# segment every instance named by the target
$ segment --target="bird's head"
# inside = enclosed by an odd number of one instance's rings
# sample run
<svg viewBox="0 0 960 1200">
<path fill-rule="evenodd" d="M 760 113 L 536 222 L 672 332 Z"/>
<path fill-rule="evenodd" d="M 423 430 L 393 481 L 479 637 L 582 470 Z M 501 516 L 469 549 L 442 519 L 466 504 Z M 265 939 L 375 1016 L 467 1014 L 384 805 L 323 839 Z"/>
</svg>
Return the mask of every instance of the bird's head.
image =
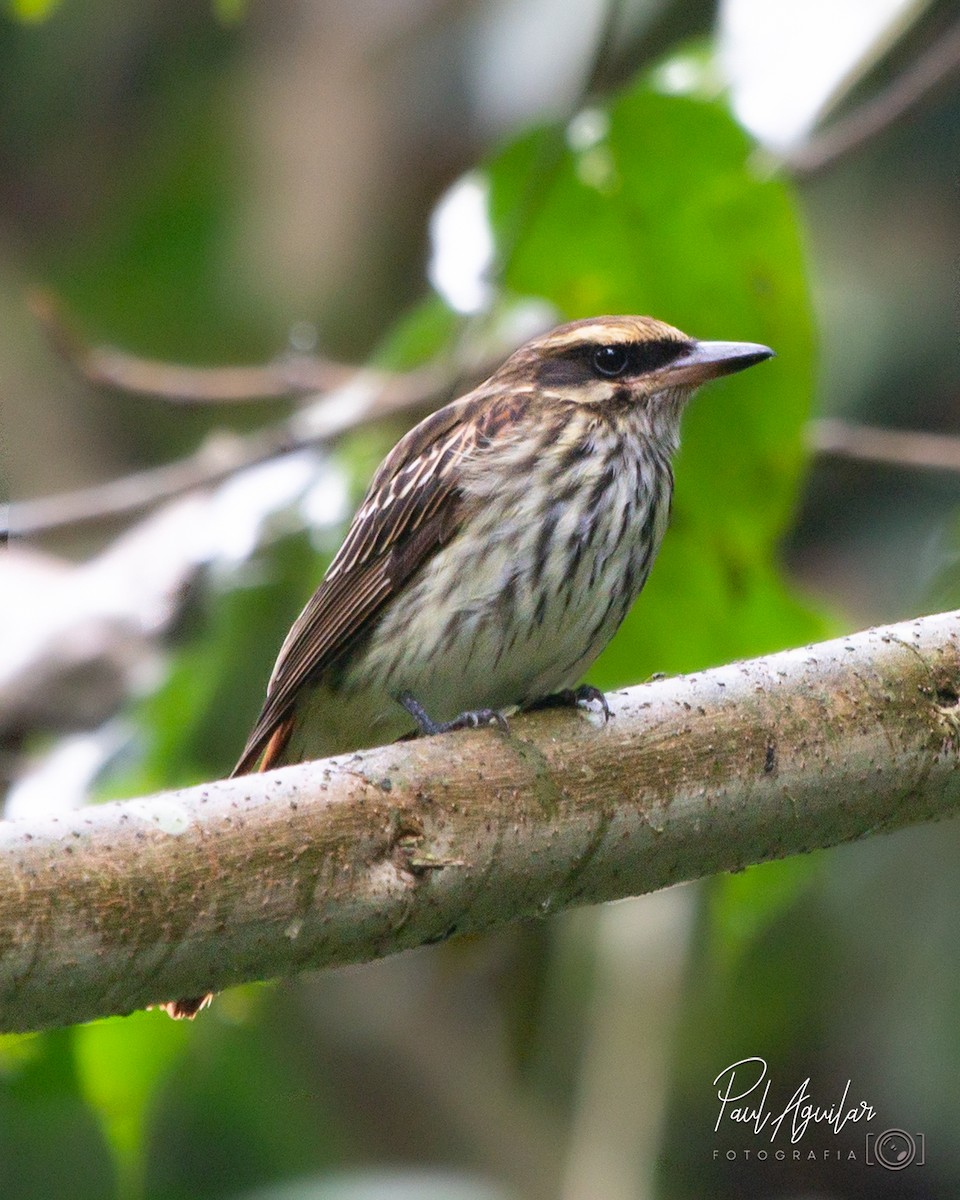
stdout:
<svg viewBox="0 0 960 1200">
<path fill-rule="evenodd" d="M 602 316 L 567 323 L 526 343 L 501 367 L 492 380 L 553 399 L 604 409 L 647 408 L 654 424 L 659 416 L 675 422 L 683 403 L 698 386 L 722 375 L 737 372 L 771 357 L 774 352 L 764 345 L 742 342 L 699 341 L 660 321 L 645 316 Z"/>
</svg>

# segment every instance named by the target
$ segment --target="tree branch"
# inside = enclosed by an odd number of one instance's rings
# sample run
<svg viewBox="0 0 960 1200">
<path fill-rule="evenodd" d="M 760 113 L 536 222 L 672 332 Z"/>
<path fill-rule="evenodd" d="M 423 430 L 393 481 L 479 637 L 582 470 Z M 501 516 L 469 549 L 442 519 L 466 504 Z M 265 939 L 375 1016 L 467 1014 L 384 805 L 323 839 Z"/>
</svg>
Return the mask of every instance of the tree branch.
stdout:
<svg viewBox="0 0 960 1200">
<path fill-rule="evenodd" d="M 956 23 L 884 89 L 820 131 L 813 133 L 805 143 L 786 155 L 783 165 L 796 176 L 803 178 L 821 173 L 874 139 L 918 106 L 960 70 L 960 23 Z"/>
<path fill-rule="evenodd" d="M 947 815 L 960 801 L 960 614 L 951 612 L 685 677 L 659 680 L 609 696 L 614 718 L 604 725 L 598 715 L 548 712 L 513 720 L 509 734 L 486 730 L 423 739 L 267 773 L 79 811 L 69 816 L 0 824 L 0 1030 L 29 1030 L 84 1020 L 247 980 L 379 957 L 410 947 L 575 905 L 605 901 Z"/>
<path fill-rule="evenodd" d="M 179 460 L 74 491 L 26 500 L 0 507 L 0 539 L 37 536 L 60 529 L 130 515 L 195 490 L 215 485 L 240 471 L 300 450 L 328 445 L 349 432 L 398 415 L 414 421 L 451 399 L 462 387 L 487 377 L 522 340 L 509 325 L 488 338 L 486 345 L 462 348 L 456 359 L 398 373 L 350 366 L 319 358 L 296 356 L 263 365 L 199 368 L 147 359 L 108 347 L 87 345 L 71 330 L 51 293 L 34 292 L 30 307 L 63 357 L 89 382 L 147 394 L 188 405 L 300 396 L 303 406 L 287 418 L 244 436 L 215 431 L 197 450 Z"/>
<path fill-rule="evenodd" d="M 241 470 L 307 448 L 328 445 L 346 433 L 391 416 L 424 413 L 449 398 L 458 373 L 426 368 L 403 375 L 356 369 L 349 381 L 283 420 L 244 436 L 222 432 L 213 433 L 196 451 L 182 459 L 83 489 L 9 504 L 5 524 L 0 516 L 0 534 L 24 537 L 37 536 L 58 529 L 135 513 L 201 487 L 213 486 Z"/>
<path fill-rule="evenodd" d="M 812 423 L 812 445 L 822 455 L 882 463 L 905 468 L 914 468 L 960 472 L 960 437 L 955 435 L 875 427 L 833 419 L 820 419 Z"/>
<path fill-rule="evenodd" d="M 137 393 L 191 406 L 294 398 L 313 392 L 323 392 L 347 383 L 356 373 L 356 367 L 307 354 L 291 353 L 267 363 L 236 366 L 199 367 L 146 358 L 115 347 L 89 344 L 74 329 L 56 294 L 49 290 L 37 288 L 28 295 L 26 303 L 54 349 L 83 380 L 95 386 L 121 390 L 128 394 Z"/>
</svg>

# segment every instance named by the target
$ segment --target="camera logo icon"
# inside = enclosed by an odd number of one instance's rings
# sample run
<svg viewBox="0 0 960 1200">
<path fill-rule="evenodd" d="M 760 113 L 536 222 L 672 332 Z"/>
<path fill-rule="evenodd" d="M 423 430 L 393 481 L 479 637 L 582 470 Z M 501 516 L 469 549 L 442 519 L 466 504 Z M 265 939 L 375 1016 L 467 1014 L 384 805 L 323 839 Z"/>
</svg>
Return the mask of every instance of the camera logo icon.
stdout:
<svg viewBox="0 0 960 1200">
<path fill-rule="evenodd" d="M 866 1133 L 865 1161 L 869 1165 L 879 1165 L 891 1171 L 898 1171 L 913 1165 L 923 1165 L 925 1161 L 925 1139 L 923 1134 L 911 1134 L 902 1129 L 890 1128 L 878 1134 Z"/>
</svg>

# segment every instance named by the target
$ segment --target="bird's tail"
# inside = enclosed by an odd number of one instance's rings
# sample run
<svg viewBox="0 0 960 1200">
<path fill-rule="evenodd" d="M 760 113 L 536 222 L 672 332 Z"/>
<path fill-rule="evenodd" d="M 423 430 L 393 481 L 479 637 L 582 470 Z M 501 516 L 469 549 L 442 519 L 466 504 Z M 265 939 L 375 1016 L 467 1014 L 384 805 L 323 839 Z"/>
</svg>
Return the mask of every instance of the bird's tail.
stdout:
<svg viewBox="0 0 960 1200">
<path fill-rule="evenodd" d="M 231 774 L 232 778 L 255 772 L 264 772 L 278 765 L 288 741 L 294 724 L 293 714 L 278 724 L 264 744 L 258 739 L 249 743 L 243 755 Z M 210 992 L 200 996 L 181 999 L 156 1005 L 174 1019 L 192 1019 L 212 1002 L 215 993 Z"/>
</svg>

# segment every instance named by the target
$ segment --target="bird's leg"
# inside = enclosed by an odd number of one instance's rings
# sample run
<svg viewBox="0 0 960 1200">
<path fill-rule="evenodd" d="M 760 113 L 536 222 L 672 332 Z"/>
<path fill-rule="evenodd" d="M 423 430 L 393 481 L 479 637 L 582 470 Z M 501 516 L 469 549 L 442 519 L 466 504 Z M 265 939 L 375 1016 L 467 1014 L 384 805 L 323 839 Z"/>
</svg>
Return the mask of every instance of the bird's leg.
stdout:
<svg viewBox="0 0 960 1200">
<path fill-rule="evenodd" d="M 612 715 L 604 693 L 593 685 L 584 684 L 574 689 L 565 689 L 539 699 L 525 706 L 525 711 L 532 711 L 549 708 L 564 707 L 578 707 L 592 703 L 599 704 L 603 713 L 605 723 Z"/>
<path fill-rule="evenodd" d="M 506 733 L 509 725 L 501 712 L 487 708 L 462 712 L 451 720 L 439 723 L 434 721 L 415 698 L 408 692 L 403 692 L 397 698 L 399 702 L 415 720 L 421 735 L 432 735 L 467 728 L 476 728 L 483 725 L 495 724 Z"/>
</svg>

